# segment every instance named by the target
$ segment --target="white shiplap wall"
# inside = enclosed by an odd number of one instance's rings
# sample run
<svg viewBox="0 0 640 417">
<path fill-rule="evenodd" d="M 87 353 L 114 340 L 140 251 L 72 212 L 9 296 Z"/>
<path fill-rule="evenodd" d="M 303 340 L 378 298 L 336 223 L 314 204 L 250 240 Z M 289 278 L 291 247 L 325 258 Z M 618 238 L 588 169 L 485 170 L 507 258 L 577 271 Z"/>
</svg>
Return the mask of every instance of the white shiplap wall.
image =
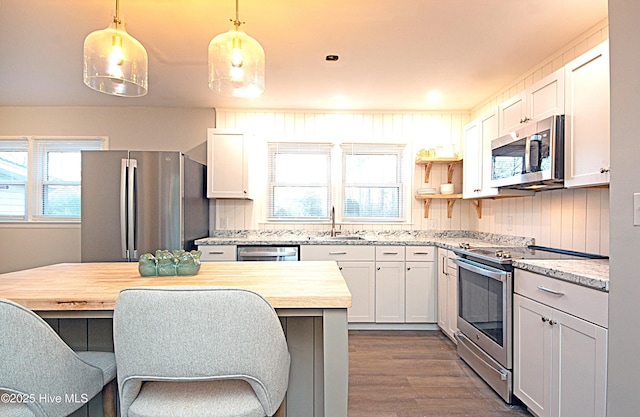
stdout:
<svg viewBox="0 0 640 417">
<path fill-rule="evenodd" d="M 541 192 L 529 197 L 490 200 L 483 200 L 482 219 L 474 219 L 475 224 L 473 230 L 499 234 L 534 237 L 539 245 L 556 247 L 609 255 L 609 188 L 586 188 L 584 189 L 560 190 Z"/>
<path fill-rule="evenodd" d="M 253 133 L 255 142 L 253 172 L 255 201 L 216 201 L 215 206 L 215 229 L 297 229 L 328 230 L 329 225 L 307 224 L 268 224 L 264 222 L 265 195 L 266 161 L 266 141 L 328 141 L 397 142 L 409 144 L 412 158 L 419 149 L 453 143 L 460 152 L 462 141 L 462 129 L 465 124 L 541 79 L 608 38 L 608 23 L 605 19 L 543 62 L 470 111 L 433 113 L 409 112 L 334 112 L 293 110 L 289 111 L 252 111 L 229 109 L 216 109 L 216 128 L 235 129 Z M 541 245 L 605 254 L 609 254 L 609 188 L 593 188 L 542 192 L 530 197 L 492 200 L 483 200 L 483 218 L 478 219 L 474 208 L 465 200 L 456 202 L 451 219 L 447 218 L 446 200 L 436 200 L 432 202 L 428 219 L 423 218 L 422 203 L 411 198 L 411 220 L 405 224 L 342 225 L 343 230 L 386 230 L 409 229 L 432 230 L 475 230 L 493 233 L 532 237 Z M 446 166 L 433 166 L 429 185 L 436 186 L 446 180 Z M 411 162 L 407 169 L 413 169 L 411 191 L 422 185 L 422 168 L 413 166 Z M 453 175 L 457 193 L 461 190 L 461 166 Z"/>
<path fill-rule="evenodd" d="M 413 162 L 416 152 L 421 149 L 451 144 L 459 151 L 462 145 L 462 128 L 469 120 L 469 115 L 464 112 L 430 113 L 422 112 L 389 113 L 383 112 L 360 112 L 356 113 L 294 110 L 287 111 L 216 109 L 216 128 L 247 132 L 253 142 L 251 148 L 251 185 L 254 201 L 217 200 L 215 204 L 215 229 L 299 229 L 328 230 L 328 224 L 279 223 L 266 223 L 266 143 L 272 141 L 331 142 L 403 143 L 408 146 L 408 159 L 406 167 L 409 173 L 411 198 L 410 222 L 402 224 L 341 224 L 343 230 L 451 229 L 468 229 L 468 202 L 456 203 L 452 219 L 447 218 L 446 201 L 433 201 L 429 219 L 423 219 L 422 203 L 413 199 L 413 190 L 421 185 L 424 175 L 421 167 L 416 167 Z M 432 171 L 429 184 L 436 186 L 446 181 L 446 166 L 436 166 Z M 461 190 L 461 167 L 454 176 L 458 191 Z"/>
<path fill-rule="evenodd" d="M 478 220 L 473 230 L 511 235 L 535 237 L 537 244 L 609 255 L 609 188 L 587 188 L 585 189 L 561 190 L 538 193 L 532 197 L 483 201 L 483 219 Z M 542 63 L 517 79 L 471 112 L 473 120 L 548 75 L 561 68 L 575 58 L 608 39 L 608 21 L 604 20 L 586 32 Z"/>
</svg>

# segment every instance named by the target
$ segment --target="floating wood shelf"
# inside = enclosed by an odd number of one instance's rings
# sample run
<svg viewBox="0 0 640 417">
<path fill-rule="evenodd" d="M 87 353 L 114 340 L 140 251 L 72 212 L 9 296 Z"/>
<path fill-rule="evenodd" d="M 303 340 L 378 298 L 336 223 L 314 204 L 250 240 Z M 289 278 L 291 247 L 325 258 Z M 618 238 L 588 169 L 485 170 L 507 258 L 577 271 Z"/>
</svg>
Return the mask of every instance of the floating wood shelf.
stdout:
<svg viewBox="0 0 640 417">
<path fill-rule="evenodd" d="M 417 158 L 415 163 L 419 165 L 425 165 L 424 182 L 427 183 L 429 182 L 430 174 L 433 163 L 444 163 L 448 164 L 448 168 L 447 175 L 448 183 L 452 182 L 453 173 L 458 163 L 462 162 L 462 158 L 457 157 L 455 158 Z"/>
</svg>

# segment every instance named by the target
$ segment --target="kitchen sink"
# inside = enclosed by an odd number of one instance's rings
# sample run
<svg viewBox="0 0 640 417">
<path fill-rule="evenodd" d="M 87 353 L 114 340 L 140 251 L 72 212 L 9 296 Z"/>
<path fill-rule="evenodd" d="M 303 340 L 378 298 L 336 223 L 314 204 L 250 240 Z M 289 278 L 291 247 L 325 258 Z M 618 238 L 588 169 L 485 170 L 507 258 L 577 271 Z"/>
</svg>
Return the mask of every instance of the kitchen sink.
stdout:
<svg viewBox="0 0 640 417">
<path fill-rule="evenodd" d="M 318 237 L 309 237 L 310 240 L 329 241 L 346 241 L 363 240 L 367 240 L 363 237 L 359 236 L 320 236 Z"/>
</svg>

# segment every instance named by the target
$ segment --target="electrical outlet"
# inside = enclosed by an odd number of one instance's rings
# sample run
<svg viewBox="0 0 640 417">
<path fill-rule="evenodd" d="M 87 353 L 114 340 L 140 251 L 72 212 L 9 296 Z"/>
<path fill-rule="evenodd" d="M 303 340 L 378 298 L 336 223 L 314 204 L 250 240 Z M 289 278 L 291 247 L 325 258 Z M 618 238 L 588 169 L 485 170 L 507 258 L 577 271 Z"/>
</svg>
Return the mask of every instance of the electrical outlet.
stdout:
<svg viewBox="0 0 640 417">
<path fill-rule="evenodd" d="M 512 231 L 513 229 L 513 216 L 507 216 L 506 219 L 506 230 L 508 231 Z"/>
<path fill-rule="evenodd" d="M 227 228 L 228 218 L 226 217 L 221 217 L 219 220 L 219 226 L 221 230 L 226 230 Z"/>
</svg>

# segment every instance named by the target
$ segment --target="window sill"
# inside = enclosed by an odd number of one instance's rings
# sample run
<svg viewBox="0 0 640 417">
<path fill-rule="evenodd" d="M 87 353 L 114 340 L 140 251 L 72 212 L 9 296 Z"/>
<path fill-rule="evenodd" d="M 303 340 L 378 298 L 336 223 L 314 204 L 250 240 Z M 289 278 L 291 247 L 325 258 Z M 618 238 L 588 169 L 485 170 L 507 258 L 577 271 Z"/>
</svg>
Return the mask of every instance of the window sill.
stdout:
<svg viewBox="0 0 640 417">
<path fill-rule="evenodd" d="M 0 229 L 27 229 L 31 228 L 50 229 L 72 229 L 77 228 L 79 229 L 81 225 L 81 221 L 0 221 Z"/>
</svg>

